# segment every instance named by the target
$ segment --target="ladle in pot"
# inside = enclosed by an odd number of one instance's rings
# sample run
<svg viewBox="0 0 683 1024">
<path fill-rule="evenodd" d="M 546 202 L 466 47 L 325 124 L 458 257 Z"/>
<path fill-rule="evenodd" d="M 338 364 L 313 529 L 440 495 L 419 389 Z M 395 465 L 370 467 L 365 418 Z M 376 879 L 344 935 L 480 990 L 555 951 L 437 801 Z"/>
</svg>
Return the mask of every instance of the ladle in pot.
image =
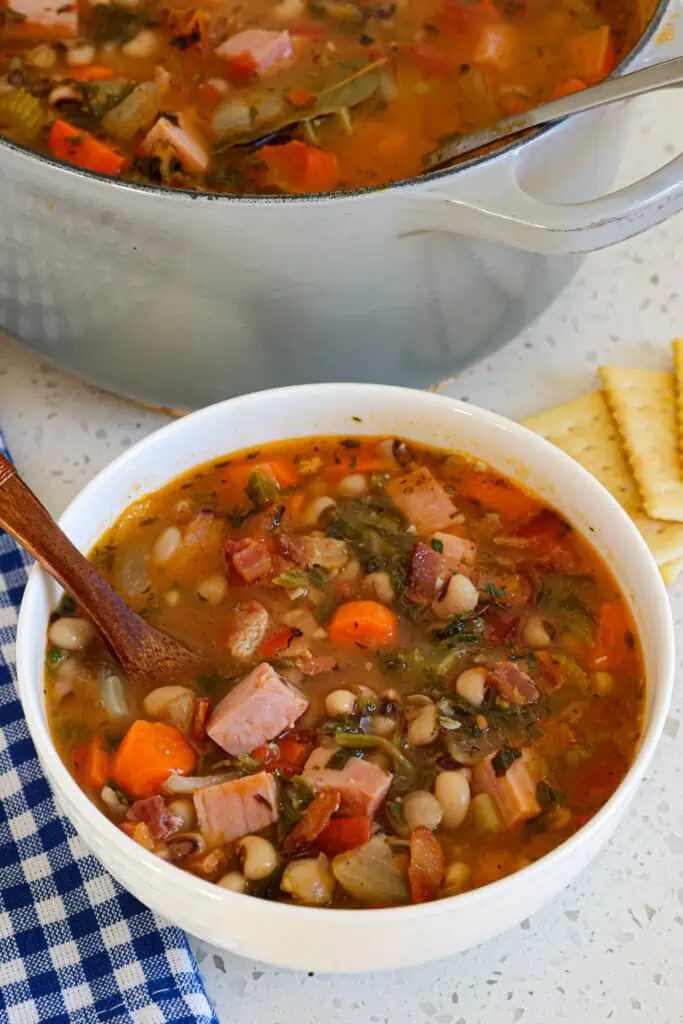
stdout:
<svg viewBox="0 0 683 1024">
<path fill-rule="evenodd" d="M 508 116 L 499 120 L 488 128 L 466 135 L 456 134 L 444 139 L 440 146 L 429 152 L 423 159 L 424 170 L 431 171 L 482 148 L 515 136 L 530 129 L 605 105 L 661 89 L 681 84 L 683 80 L 683 57 L 679 57 L 620 76 L 608 79 L 594 86 L 584 89 L 517 115 Z"/>
</svg>

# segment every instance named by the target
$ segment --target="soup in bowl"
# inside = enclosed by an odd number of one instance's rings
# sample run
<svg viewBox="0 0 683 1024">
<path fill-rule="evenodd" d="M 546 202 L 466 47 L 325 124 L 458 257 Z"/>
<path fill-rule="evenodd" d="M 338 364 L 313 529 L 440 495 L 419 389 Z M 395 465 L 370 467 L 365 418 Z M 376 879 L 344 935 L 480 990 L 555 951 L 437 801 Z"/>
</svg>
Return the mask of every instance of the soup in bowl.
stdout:
<svg viewBox="0 0 683 1024">
<path fill-rule="evenodd" d="M 318 386 L 235 399 L 173 425 L 132 451 L 94 482 L 65 517 L 88 507 L 76 539 L 137 611 L 208 654 L 217 671 L 178 687 L 136 693 L 68 597 L 59 603 L 36 572 L 21 615 L 20 672 L 30 725 L 59 797 L 114 874 L 142 898 L 192 931 L 256 958 L 319 969 L 367 969 L 416 962 L 466 946 L 526 915 L 570 878 L 607 837 L 653 750 L 671 686 L 671 624 L 657 569 L 628 519 L 603 490 L 567 457 L 520 427 L 443 398 L 389 388 Z M 331 919 L 351 943 L 326 949 L 319 930 Z M 49 635 L 45 671 L 26 641 L 41 645 L 39 629 Z M 291 950 L 282 914 L 290 916 L 302 946 Z M 132 505 L 132 484 L 142 493 Z"/>
</svg>

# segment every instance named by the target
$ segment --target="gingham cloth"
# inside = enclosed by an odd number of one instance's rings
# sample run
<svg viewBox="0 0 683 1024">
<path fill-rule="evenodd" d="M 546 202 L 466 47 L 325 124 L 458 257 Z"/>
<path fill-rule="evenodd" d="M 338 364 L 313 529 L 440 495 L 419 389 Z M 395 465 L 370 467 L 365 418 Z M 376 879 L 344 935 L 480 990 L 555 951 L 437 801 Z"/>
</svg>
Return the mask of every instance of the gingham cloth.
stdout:
<svg viewBox="0 0 683 1024">
<path fill-rule="evenodd" d="M 124 1024 L 218 1024 L 183 932 L 162 922 L 117 884 L 79 839 L 70 823 L 58 814 L 32 744 L 15 687 L 15 639 L 18 607 L 23 593 L 30 558 L 0 530 L 0 1022 L 10 1024 Z M 0 433 L 0 450 L 5 444 Z"/>
</svg>

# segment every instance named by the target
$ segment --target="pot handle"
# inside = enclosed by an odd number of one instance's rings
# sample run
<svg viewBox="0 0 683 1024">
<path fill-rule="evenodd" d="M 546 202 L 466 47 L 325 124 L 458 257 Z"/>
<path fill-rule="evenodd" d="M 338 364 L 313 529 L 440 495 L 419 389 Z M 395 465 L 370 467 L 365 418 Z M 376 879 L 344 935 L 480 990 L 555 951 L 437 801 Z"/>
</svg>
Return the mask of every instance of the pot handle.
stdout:
<svg viewBox="0 0 683 1024">
<path fill-rule="evenodd" d="M 501 242 L 526 251 L 550 255 L 590 252 L 630 238 L 662 222 L 683 209 L 683 154 L 679 154 L 663 166 L 634 183 L 598 198 L 582 202 L 562 203 L 536 199 L 520 185 L 518 161 L 502 159 L 497 168 L 499 172 L 505 167 L 507 180 L 492 200 L 485 205 L 473 197 L 454 199 L 436 189 L 414 198 L 433 206 L 433 228 Z"/>
</svg>

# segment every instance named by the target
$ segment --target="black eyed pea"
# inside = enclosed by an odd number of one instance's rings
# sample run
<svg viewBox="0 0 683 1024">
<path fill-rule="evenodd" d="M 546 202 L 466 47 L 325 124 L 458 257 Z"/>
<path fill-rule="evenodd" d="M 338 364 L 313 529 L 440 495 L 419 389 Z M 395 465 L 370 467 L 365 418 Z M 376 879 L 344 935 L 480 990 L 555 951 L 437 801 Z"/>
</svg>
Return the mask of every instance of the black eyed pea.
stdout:
<svg viewBox="0 0 683 1024">
<path fill-rule="evenodd" d="M 257 836 L 246 836 L 235 845 L 241 862 L 243 875 L 248 882 L 259 881 L 269 877 L 276 869 L 279 863 L 279 856 L 273 844 L 263 837 Z"/>
<path fill-rule="evenodd" d="M 325 709 L 328 716 L 335 718 L 353 714 L 356 702 L 356 695 L 349 690 L 339 689 L 330 692 L 325 699 Z"/>
<path fill-rule="evenodd" d="M 438 733 L 438 722 L 436 706 L 430 702 L 421 705 L 411 712 L 406 733 L 406 739 L 409 745 L 417 747 L 429 745 L 436 740 Z"/>
<path fill-rule="evenodd" d="M 406 824 L 411 831 L 421 826 L 434 830 L 438 827 L 442 820 L 443 812 L 441 804 L 433 794 L 425 790 L 415 790 L 405 795 L 403 802 L 403 812 Z"/>
<path fill-rule="evenodd" d="M 388 605 L 394 601 L 396 595 L 388 573 L 381 571 L 382 572 L 369 573 L 363 582 L 363 590 L 376 599 L 381 602 Z"/>
<path fill-rule="evenodd" d="M 359 497 L 365 494 L 367 490 L 367 481 L 364 475 L 360 474 L 350 474 L 342 479 L 337 486 L 338 494 L 346 498 L 352 498 Z"/>
<path fill-rule="evenodd" d="M 486 686 L 488 675 L 487 670 L 481 667 L 475 667 L 464 670 L 458 677 L 455 687 L 457 694 L 474 706 L 479 706 L 483 703 L 486 691 Z"/>
<path fill-rule="evenodd" d="M 196 824 L 196 817 L 194 805 L 191 799 L 183 798 L 177 798 L 167 802 L 167 809 L 171 815 L 179 821 L 177 832 L 187 832 L 192 830 Z"/>
<path fill-rule="evenodd" d="M 433 609 L 437 617 L 443 620 L 447 620 L 453 616 L 463 615 L 472 611 L 476 608 L 479 600 L 479 592 L 475 586 L 468 577 L 462 574 L 454 574 L 449 581 L 444 596 L 433 604 Z"/>
<path fill-rule="evenodd" d="M 322 495 L 315 498 L 307 505 L 299 519 L 300 523 L 304 526 L 315 526 L 325 511 L 332 508 L 336 505 L 336 501 L 329 495 Z"/>
<path fill-rule="evenodd" d="M 243 875 L 238 871 L 231 871 L 221 877 L 216 884 L 220 887 L 236 893 L 245 893 L 247 889 L 247 882 Z"/>
<path fill-rule="evenodd" d="M 444 892 L 449 895 L 453 895 L 461 891 L 468 884 L 471 874 L 471 870 L 469 866 L 463 862 L 459 861 L 455 861 L 448 866 L 445 873 L 443 884 Z"/>
<path fill-rule="evenodd" d="M 443 812 L 442 821 L 443 827 L 450 829 L 456 829 L 461 825 L 468 813 L 471 798 L 469 781 L 465 775 L 458 771 L 444 771 L 437 776 L 434 786 L 434 795 Z"/>
<path fill-rule="evenodd" d="M 524 643 L 531 647 L 547 647 L 551 642 L 551 636 L 541 616 L 536 614 L 533 614 L 528 617 L 524 626 L 523 635 L 523 639 Z"/>
<path fill-rule="evenodd" d="M 82 650 L 95 638 L 95 629 L 88 620 L 76 617 L 64 617 L 56 620 L 51 624 L 49 631 L 49 639 L 51 644 L 62 649 L 71 651 Z"/>
<path fill-rule="evenodd" d="M 334 892 L 335 880 L 330 868 L 328 860 L 323 853 L 316 857 L 308 857 L 291 861 L 287 866 L 283 874 L 280 887 L 282 891 L 292 896 L 295 901 L 314 906 L 320 906 L 328 904 L 332 898 Z"/>
</svg>

